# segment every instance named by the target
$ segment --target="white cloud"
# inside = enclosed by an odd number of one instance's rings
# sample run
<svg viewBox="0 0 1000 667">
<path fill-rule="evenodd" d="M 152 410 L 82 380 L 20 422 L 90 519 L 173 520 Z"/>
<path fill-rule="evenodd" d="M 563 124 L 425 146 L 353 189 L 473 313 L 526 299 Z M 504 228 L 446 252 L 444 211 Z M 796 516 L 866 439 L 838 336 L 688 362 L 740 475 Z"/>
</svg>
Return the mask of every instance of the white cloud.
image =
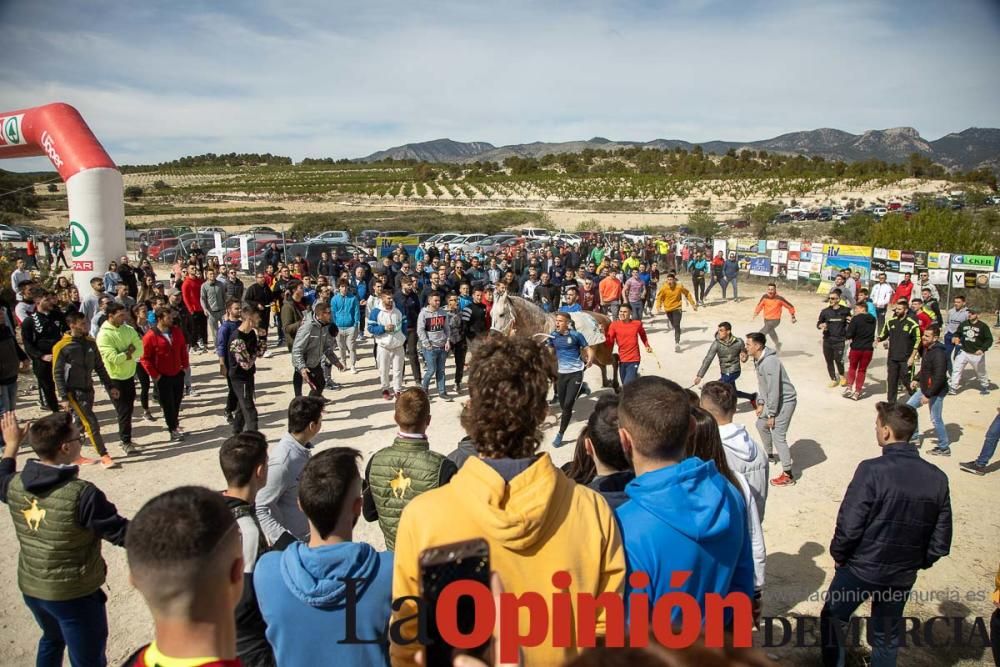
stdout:
<svg viewBox="0 0 1000 667">
<path fill-rule="evenodd" d="M 62 100 L 77 106 L 119 163 L 150 162 L 201 152 L 257 151 L 302 156 L 354 157 L 399 143 L 445 137 L 503 143 L 581 139 L 599 135 L 615 139 L 753 140 L 800 129 L 828 126 L 854 131 L 912 124 L 928 139 L 969 126 L 1000 126 L 1000 93 L 993 84 L 1000 53 L 1000 27 L 987 0 L 940 9 L 867 2 L 721 4 L 707 0 L 692 0 L 663 7 L 631 2 L 471 3 L 277 3 L 256 5 L 255 14 L 221 14 L 216 5 L 176 4 L 171 12 L 146 6 L 126 13 L 110 4 L 91 14 L 65 8 L 0 13 L 0 21 L 12 18 L 8 67 L 0 75 L 0 110 Z"/>
</svg>

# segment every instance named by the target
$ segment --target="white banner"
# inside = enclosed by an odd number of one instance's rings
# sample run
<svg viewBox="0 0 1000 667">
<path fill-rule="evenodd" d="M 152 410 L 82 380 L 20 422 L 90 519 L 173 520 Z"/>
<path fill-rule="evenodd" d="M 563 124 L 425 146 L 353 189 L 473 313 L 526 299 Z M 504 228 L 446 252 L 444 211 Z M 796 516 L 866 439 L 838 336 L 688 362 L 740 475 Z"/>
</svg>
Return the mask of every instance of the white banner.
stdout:
<svg viewBox="0 0 1000 667">
<path fill-rule="evenodd" d="M 956 271 L 951 273 L 952 281 L 952 287 L 957 288 L 965 288 L 965 273 L 960 271 Z"/>
<path fill-rule="evenodd" d="M 727 241 L 724 239 L 715 239 L 713 242 L 713 257 L 722 251 L 724 257 L 726 256 L 727 246 Z"/>
<path fill-rule="evenodd" d="M 222 252 L 222 246 L 223 248 L 222 240 L 222 236 L 220 232 L 215 232 L 214 237 L 215 249 L 219 251 L 220 255 Z"/>
<path fill-rule="evenodd" d="M 248 236 L 242 235 L 239 242 L 241 269 L 246 272 L 250 270 L 250 263 L 248 245 Z"/>
</svg>

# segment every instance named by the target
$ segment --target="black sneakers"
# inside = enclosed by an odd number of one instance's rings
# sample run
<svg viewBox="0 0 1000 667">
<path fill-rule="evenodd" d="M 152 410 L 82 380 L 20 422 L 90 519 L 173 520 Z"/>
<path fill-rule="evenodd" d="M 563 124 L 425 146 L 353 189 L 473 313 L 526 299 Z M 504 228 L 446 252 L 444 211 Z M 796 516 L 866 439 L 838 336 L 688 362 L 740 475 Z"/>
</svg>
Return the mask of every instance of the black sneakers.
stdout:
<svg viewBox="0 0 1000 667">
<path fill-rule="evenodd" d="M 980 476 L 984 476 L 986 466 L 980 465 L 975 461 L 970 461 L 968 462 L 961 462 L 959 466 L 961 470 Z"/>
</svg>

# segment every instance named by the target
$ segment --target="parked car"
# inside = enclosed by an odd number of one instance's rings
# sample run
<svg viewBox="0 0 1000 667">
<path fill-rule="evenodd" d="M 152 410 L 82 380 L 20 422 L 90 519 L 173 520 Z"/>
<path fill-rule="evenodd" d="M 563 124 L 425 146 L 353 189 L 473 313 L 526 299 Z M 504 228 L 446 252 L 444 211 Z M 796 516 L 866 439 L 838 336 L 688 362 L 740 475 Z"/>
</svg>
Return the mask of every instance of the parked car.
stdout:
<svg viewBox="0 0 1000 667">
<path fill-rule="evenodd" d="M 206 251 L 206 257 L 216 257 L 221 263 L 225 263 L 225 259 L 229 252 L 239 250 L 241 238 L 248 238 L 248 244 L 252 245 L 255 240 L 280 240 L 280 237 L 272 233 L 264 232 L 256 234 L 240 234 L 228 237 L 224 239 L 222 248 L 218 249 L 214 247 L 214 239 L 211 248 Z"/>
<path fill-rule="evenodd" d="M 21 241 L 25 240 L 21 232 L 20 232 L 8 225 L 0 224 L 0 241 Z"/>
<path fill-rule="evenodd" d="M 258 238 L 248 242 L 248 253 L 250 260 L 250 266 L 252 270 L 257 270 L 257 258 L 263 254 L 265 248 L 272 243 L 275 243 L 278 249 L 281 251 L 284 247 L 280 239 L 270 238 Z M 224 264 L 238 268 L 241 264 L 240 259 L 240 250 L 238 245 L 234 250 L 227 252 Z"/>
<path fill-rule="evenodd" d="M 622 232 L 622 237 L 633 243 L 643 243 L 647 240 L 648 236 L 646 232 L 642 230 L 636 230 L 626 230 Z"/>
<path fill-rule="evenodd" d="M 337 242 L 331 243 L 317 242 L 319 243 L 310 242 L 306 243 L 297 243 L 286 246 L 288 259 L 290 263 L 296 255 L 300 254 L 309 264 L 314 274 L 323 251 L 329 252 L 331 259 L 342 262 L 351 260 L 357 252 L 361 260 L 374 266 L 376 259 L 364 249 L 354 244 Z"/>
<path fill-rule="evenodd" d="M 682 244 L 691 247 L 695 247 L 703 245 L 707 242 L 704 238 L 697 236 L 690 236 L 682 239 Z"/>
<path fill-rule="evenodd" d="M 344 231 L 325 231 L 315 236 L 307 236 L 304 240 L 309 243 L 319 242 L 320 243 L 350 243 L 350 236 L 348 232 Z"/>
<path fill-rule="evenodd" d="M 487 253 L 494 253 L 504 242 L 518 238 L 512 234 L 496 234 L 482 239 L 479 244 L 483 251 Z"/>
<path fill-rule="evenodd" d="M 450 247 L 452 242 L 456 239 L 462 236 L 462 234 L 458 232 L 448 232 L 434 235 L 427 240 L 428 243 L 432 243 L 441 250 L 446 243 Z"/>
<path fill-rule="evenodd" d="M 746 220 L 734 220 L 729 222 L 729 226 L 734 229 L 744 229 L 749 227 L 750 223 Z"/>
<path fill-rule="evenodd" d="M 166 263 L 172 263 L 178 260 L 185 261 L 190 257 L 190 252 L 191 244 L 196 241 L 203 252 L 207 255 L 209 249 L 214 249 L 214 234 L 190 234 L 179 237 L 177 245 L 163 249 L 159 254 L 158 261 Z"/>
<path fill-rule="evenodd" d="M 379 231 L 374 229 L 369 229 L 363 230 L 357 235 L 356 241 L 360 244 L 366 247 L 370 247 L 374 246 L 375 238 L 379 235 Z"/>
<path fill-rule="evenodd" d="M 161 261 L 159 258 L 162 252 L 168 248 L 176 246 L 179 241 L 176 237 L 162 237 L 151 244 L 148 250 L 148 255 L 151 260 L 156 261 Z"/>
<path fill-rule="evenodd" d="M 881 218 L 888 213 L 888 209 L 882 206 L 878 206 L 873 208 L 871 212 L 876 218 Z"/>
<path fill-rule="evenodd" d="M 476 234 L 471 234 L 455 239 L 449 244 L 451 249 L 460 250 L 467 252 L 471 252 L 475 250 L 483 239 L 487 238 L 487 234 L 475 233 Z"/>
<path fill-rule="evenodd" d="M 563 242 L 568 245 L 574 245 L 582 243 L 582 239 L 579 235 L 571 233 L 558 233 L 555 237 L 557 241 Z"/>
<path fill-rule="evenodd" d="M 539 240 L 546 241 L 551 240 L 551 234 L 548 230 L 541 228 L 526 228 L 519 230 L 519 235 L 527 241 Z"/>
</svg>

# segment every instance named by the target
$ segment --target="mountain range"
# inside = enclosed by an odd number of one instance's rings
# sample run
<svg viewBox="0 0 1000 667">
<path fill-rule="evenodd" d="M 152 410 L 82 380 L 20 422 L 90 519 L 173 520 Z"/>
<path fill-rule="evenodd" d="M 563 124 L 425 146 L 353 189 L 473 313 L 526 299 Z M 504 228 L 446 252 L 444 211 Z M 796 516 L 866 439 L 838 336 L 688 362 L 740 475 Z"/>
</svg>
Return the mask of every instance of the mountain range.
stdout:
<svg viewBox="0 0 1000 667">
<path fill-rule="evenodd" d="M 788 133 L 773 138 L 750 142 L 712 141 L 697 144 L 682 140 L 658 139 L 646 142 L 617 141 L 596 137 L 589 140 L 554 143 L 542 142 L 496 146 L 487 142 L 460 142 L 445 138 L 424 142 L 406 144 L 373 153 L 356 161 L 370 162 L 386 159 L 410 159 L 438 163 L 468 163 L 478 161 L 500 162 L 509 157 L 538 157 L 548 154 L 577 153 L 587 149 L 613 150 L 631 147 L 670 149 L 678 147 L 691 150 L 698 144 L 706 152 L 722 155 L 731 149 L 738 151 L 746 149 L 821 157 L 850 162 L 876 158 L 888 162 L 903 162 L 913 153 L 921 154 L 949 169 L 965 171 L 986 167 L 1000 174 L 1000 128 L 971 128 L 930 141 L 923 138 L 915 128 L 899 127 L 882 130 L 869 130 L 859 135 L 828 128 Z"/>
</svg>

